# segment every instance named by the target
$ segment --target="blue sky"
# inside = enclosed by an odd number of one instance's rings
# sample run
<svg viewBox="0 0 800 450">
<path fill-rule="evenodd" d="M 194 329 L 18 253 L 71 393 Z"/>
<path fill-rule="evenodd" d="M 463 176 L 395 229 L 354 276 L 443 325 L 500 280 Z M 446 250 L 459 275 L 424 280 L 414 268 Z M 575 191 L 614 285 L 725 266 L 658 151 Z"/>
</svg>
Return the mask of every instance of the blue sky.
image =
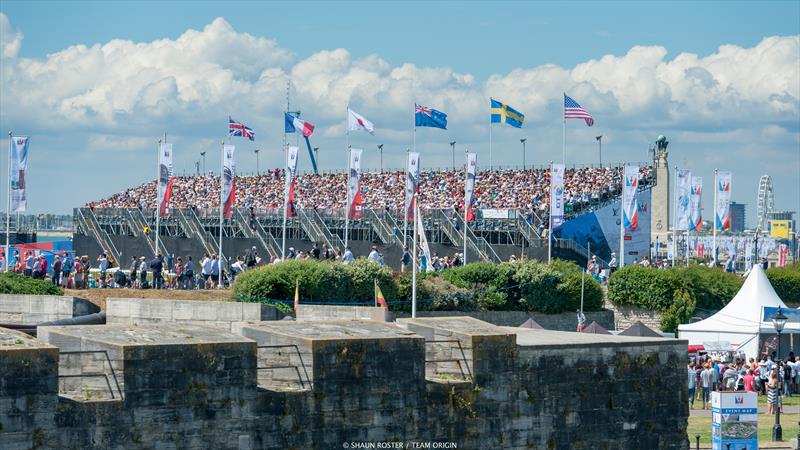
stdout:
<svg viewBox="0 0 800 450">
<path fill-rule="evenodd" d="M 596 163 L 594 134 L 604 134 L 604 161 L 645 161 L 649 143 L 662 132 L 670 137 L 671 163 L 691 168 L 710 182 L 714 167 L 734 171 L 733 200 L 748 204 L 748 216 L 755 214 L 755 193 L 759 176 L 767 172 L 775 178 L 777 208 L 798 210 L 800 199 L 800 2 L 401 2 L 58 2 L 5 0 L 0 7 L 3 43 L 0 127 L 32 133 L 29 206 L 34 211 L 68 211 L 74 206 L 150 179 L 152 141 L 166 129 L 175 144 L 176 168 L 190 170 L 200 150 L 212 148 L 229 113 L 256 129 L 257 143 L 240 142 L 239 170 L 255 171 L 253 149 L 261 147 L 261 168 L 279 166 L 284 86 L 291 78 L 293 99 L 316 126 L 322 168 L 343 167 L 342 109 L 347 101 L 377 124 L 376 138 L 357 136 L 354 143 L 368 149 L 386 143 L 385 165 L 399 168 L 411 137 L 406 120 L 414 100 L 448 112 L 451 124 L 447 133 L 425 130 L 417 134 L 425 168 L 450 165 L 450 139 L 477 151 L 482 165 L 488 162 L 484 103 L 489 95 L 504 100 L 527 115 L 524 130 L 494 129 L 494 164 L 519 165 L 519 138 L 528 137 L 528 160 L 540 165 L 561 157 L 560 93 L 566 90 L 595 115 L 596 125 L 590 129 L 576 122 L 568 123 L 568 163 Z M 67 203 L 50 194 L 47 182 L 67 173 L 113 173 L 102 183 L 78 183 Z M 377 167 L 377 155 L 368 152 L 365 162 Z M 218 169 L 218 158 L 210 158 L 208 169 Z"/>
</svg>

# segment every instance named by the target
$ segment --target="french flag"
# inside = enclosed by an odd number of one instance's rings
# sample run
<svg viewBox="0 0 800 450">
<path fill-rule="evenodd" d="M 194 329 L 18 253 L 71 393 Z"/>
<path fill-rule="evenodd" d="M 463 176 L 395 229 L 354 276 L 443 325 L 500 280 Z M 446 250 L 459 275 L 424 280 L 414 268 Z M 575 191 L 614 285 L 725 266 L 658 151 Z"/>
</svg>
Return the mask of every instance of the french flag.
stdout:
<svg viewBox="0 0 800 450">
<path fill-rule="evenodd" d="M 290 133 L 301 132 L 304 137 L 308 137 L 312 135 L 315 127 L 310 123 L 306 121 L 302 120 L 295 116 L 289 113 L 285 113 L 285 132 Z"/>
</svg>

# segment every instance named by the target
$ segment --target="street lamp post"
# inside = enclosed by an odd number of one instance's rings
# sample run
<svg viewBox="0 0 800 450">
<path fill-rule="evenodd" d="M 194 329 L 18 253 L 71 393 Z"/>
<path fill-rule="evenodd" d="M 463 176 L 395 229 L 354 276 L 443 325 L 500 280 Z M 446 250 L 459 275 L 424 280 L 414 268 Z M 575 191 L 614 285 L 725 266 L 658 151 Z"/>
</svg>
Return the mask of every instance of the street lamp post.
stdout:
<svg viewBox="0 0 800 450">
<path fill-rule="evenodd" d="M 254 152 L 256 156 L 257 162 L 257 175 L 260 175 L 259 160 L 259 154 L 260 150 L 259 149 L 255 149 Z"/>
<path fill-rule="evenodd" d="M 377 146 L 380 152 L 380 172 L 383 173 L 383 148 L 384 144 L 378 144 Z"/>
<path fill-rule="evenodd" d="M 457 169 L 456 168 L 455 161 L 455 147 L 456 141 L 451 141 L 450 143 L 452 152 L 452 156 L 453 170 Z"/>
<path fill-rule="evenodd" d="M 603 136 L 601 135 L 595 137 L 598 142 L 599 146 L 599 156 L 600 166 L 602 169 L 602 140 Z"/>
<path fill-rule="evenodd" d="M 526 144 L 527 138 L 523 138 L 519 140 L 522 144 L 523 156 L 522 160 L 523 162 L 523 170 L 527 169 L 526 168 Z"/>
<path fill-rule="evenodd" d="M 788 319 L 782 312 L 780 306 L 775 315 L 770 318 L 777 333 L 777 360 L 779 360 L 781 355 L 780 349 L 781 341 L 781 333 Z M 775 423 L 772 432 L 772 441 L 782 441 L 782 428 L 780 424 L 780 413 L 782 384 L 779 388 L 778 393 L 777 403 L 775 406 Z"/>
<path fill-rule="evenodd" d="M 206 152 L 204 151 L 202 152 L 200 152 L 201 158 L 202 156 L 203 166 L 202 164 L 203 170 L 203 175 L 207 174 L 206 173 L 206 160 L 205 155 L 206 157 Z"/>
<path fill-rule="evenodd" d="M 196 172 L 199 177 L 200 173 L 200 161 L 196 161 L 195 164 L 196 168 Z"/>
</svg>

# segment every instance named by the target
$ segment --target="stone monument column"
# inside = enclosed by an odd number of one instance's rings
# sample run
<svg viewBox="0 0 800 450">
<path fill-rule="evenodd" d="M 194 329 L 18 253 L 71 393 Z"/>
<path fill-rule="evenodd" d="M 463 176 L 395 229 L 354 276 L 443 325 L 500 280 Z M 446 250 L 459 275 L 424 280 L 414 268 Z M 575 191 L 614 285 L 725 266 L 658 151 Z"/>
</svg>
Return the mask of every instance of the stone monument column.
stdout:
<svg viewBox="0 0 800 450">
<path fill-rule="evenodd" d="M 671 235 L 669 230 L 671 229 L 670 206 L 670 172 L 667 158 L 668 156 L 667 148 L 668 142 L 663 135 L 658 137 L 656 144 L 656 163 L 655 167 L 656 175 L 656 183 L 652 190 L 651 209 L 651 245 L 655 245 L 656 239 L 660 244 L 660 255 L 653 254 L 653 259 L 662 256 L 666 257 L 668 250 L 668 246 L 671 245 Z"/>
</svg>

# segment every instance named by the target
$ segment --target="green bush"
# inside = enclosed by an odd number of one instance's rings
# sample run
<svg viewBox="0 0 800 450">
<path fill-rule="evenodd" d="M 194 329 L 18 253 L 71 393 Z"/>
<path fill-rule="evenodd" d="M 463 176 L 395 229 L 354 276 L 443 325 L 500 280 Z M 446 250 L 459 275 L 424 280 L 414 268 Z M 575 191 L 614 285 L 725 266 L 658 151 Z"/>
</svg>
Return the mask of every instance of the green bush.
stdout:
<svg viewBox="0 0 800 450">
<path fill-rule="evenodd" d="M 719 310 L 732 299 L 741 286 L 742 280 L 735 275 L 716 269 L 700 266 L 683 267 L 668 269 L 647 268 L 639 266 L 627 266 L 617 271 L 610 277 L 608 285 L 608 300 L 617 305 L 627 305 L 663 311 L 671 305 L 674 292 L 678 290 L 685 290 L 692 293 L 697 308 L 712 310 Z"/>
<path fill-rule="evenodd" d="M 54 285 L 49 281 L 35 279 L 11 272 L 6 273 L 0 273 L 0 294 L 17 294 L 40 295 L 63 295 L 63 289 Z"/>
<path fill-rule="evenodd" d="M 662 331 L 674 333 L 677 331 L 679 324 L 688 323 L 693 316 L 695 311 L 696 302 L 686 290 L 677 290 L 674 295 L 672 303 L 662 312 L 661 317 L 660 324 Z"/>
<path fill-rule="evenodd" d="M 442 277 L 450 282 L 455 286 L 472 291 L 477 307 L 482 310 L 513 310 L 519 297 L 519 290 L 515 287 L 514 276 L 516 269 L 516 263 L 507 263 L 495 264 L 487 262 L 475 262 L 460 267 L 449 269 L 442 273 Z"/>
<path fill-rule="evenodd" d="M 581 282 L 582 273 L 579 271 L 566 274 L 562 277 L 562 281 L 558 284 L 557 288 L 559 295 L 564 303 L 563 311 L 575 311 L 580 308 L 581 286 Z M 584 302 L 583 307 L 584 311 L 598 311 L 602 309 L 603 301 L 603 292 L 599 282 L 594 279 L 587 273 L 584 278 Z"/>
<path fill-rule="evenodd" d="M 768 269 L 766 272 L 768 278 L 778 296 L 786 303 L 796 304 L 800 303 L 800 269 L 796 269 L 788 266 L 783 268 Z"/>
</svg>

